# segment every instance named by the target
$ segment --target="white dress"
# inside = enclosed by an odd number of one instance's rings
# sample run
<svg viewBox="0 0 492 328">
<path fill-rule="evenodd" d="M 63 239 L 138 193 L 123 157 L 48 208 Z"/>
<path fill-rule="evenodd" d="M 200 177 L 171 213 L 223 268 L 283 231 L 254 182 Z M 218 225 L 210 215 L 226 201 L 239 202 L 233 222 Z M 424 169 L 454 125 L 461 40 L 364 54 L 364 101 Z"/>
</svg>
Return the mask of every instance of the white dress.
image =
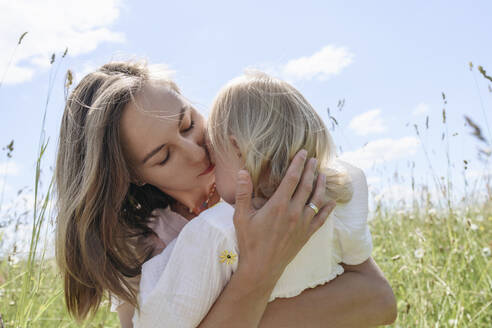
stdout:
<svg viewBox="0 0 492 328">
<path fill-rule="evenodd" d="M 233 219 L 234 208 L 225 202 L 221 202 L 204 212 L 184 226 L 177 238 L 171 241 L 163 252 L 143 264 L 141 277 L 139 298 L 140 312 L 136 311 L 133 319 L 134 327 L 196 327 L 205 316 L 237 268 L 239 254 Z M 370 256 L 372 249 L 371 235 L 367 224 L 368 206 L 368 198 L 366 178 L 361 170 L 345 162 L 337 161 L 345 168 L 351 177 L 353 188 L 353 197 L 347 204 L 338 205 L 324 224 L 310 239 L 293 260 L 288 265 L 274 288 L 269 301 L 279 297 L 294 297 L 307 288 L 312 288 L 330 281 L 343 272 L 340 262 L 353 265 L 362 263 Z"/>
</svg>

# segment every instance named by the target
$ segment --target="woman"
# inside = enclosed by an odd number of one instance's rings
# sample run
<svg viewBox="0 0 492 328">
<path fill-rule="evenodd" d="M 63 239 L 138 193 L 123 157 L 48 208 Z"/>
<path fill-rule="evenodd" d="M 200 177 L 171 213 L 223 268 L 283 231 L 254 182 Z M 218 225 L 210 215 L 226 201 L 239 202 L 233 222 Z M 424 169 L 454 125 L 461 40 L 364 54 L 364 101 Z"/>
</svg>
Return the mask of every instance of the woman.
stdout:
<svg viewBox="0 0 492 328">
<path fill-rule="evenodd" d="M 206 150 L 204 138 L 204 119 L 181 94 L 174 83 L 150 70 L 143 63 L 109 63 L 83 79 L 69 97 L 62 120 L 56 171 L 59 213 L 57 220 L 57 258 L 64 278 L 66 303 L 70 313 L 80 320 L 97 309 L 105 294 L 109 293 L 134 306 L 138 306 L 134 279 L 138 277 L 143 262 L 161 250 L 163 246 L 153 229 L 157 221 L 167 221 L 154 210 L 167 207 L 189 220 L 206 207 L 219 201 L 213 189 L 213 169 Z M 345 266 L 346 273 L 329 284 L 309 290 L 294 298 L 277 300 L 267 305 L 268 296 L 286 266 L 308 239 L 314 229 L 322 224 L 332 209 L 319 185 L 311 195 L 314 172 L 313 159 L 303 172 L 305 159 L 298 153 L 277 191 L 265 206 L 255 213 L 251 206 L 251 181 L 247 175 L 238 176 L 235 218 L 240 254 L 238 269 L 199 327 L 230 327 L 240 322 L 246 327 L 294 327 L 330 322 L 337 326 L 367 326 L 391 323 L 396 316 L 394 296 L 386 280 L 372 259 L 357 266 Z M 312 202 L 322 209 L 316 216 L 306 202 Z M 126 324 L 125 312 L 120 309 L 122 322 Z"/>
</svg>

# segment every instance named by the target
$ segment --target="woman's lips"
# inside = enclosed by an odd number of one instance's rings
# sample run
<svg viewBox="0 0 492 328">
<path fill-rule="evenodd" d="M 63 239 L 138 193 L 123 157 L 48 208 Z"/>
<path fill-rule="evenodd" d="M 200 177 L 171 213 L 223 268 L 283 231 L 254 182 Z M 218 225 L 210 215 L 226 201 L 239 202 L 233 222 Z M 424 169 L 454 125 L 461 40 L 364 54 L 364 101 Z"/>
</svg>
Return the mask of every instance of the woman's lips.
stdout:
<svg viewBox="0 0 492 328">
<path fill-rule="evenodd" d="M 209 167 L 204 171 L 200 174 L 198 175 L 200 176 L 205 175 L 213 171 L 215 167 L 215 165 L 211 163 Z"/>
</svg>

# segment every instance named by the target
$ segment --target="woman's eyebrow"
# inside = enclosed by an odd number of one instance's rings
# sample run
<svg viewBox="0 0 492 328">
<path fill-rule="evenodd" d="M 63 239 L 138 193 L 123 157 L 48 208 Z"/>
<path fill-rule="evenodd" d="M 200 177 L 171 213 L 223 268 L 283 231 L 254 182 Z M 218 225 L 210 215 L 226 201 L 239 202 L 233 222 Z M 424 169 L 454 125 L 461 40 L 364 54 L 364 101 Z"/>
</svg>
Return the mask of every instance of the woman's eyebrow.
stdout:
<svg viewBox="0 0 492 328">
<path fill-rule="evenodd" d="M 142 162 L 142 164 L 145 164 L 148 160 L 162 149 L 167 144 L 162 144 L 154 149 L 145 156 Z M 178 127 L 181 125 L 185 112 L 186 109 L 190 110 L 190 108 L 188 105 L 184 105 L 180 110 L 179 116 Z"/>
</svg>

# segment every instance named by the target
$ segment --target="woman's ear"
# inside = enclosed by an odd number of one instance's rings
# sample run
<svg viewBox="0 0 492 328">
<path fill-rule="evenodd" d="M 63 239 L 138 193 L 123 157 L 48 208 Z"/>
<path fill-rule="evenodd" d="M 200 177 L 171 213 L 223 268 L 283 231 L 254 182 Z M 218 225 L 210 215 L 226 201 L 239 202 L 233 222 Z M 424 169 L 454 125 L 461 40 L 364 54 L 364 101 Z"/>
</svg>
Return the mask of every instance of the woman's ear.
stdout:
<svg viewBox="0 0 492 328">
<path fill-rule="evenodd" d="M 129 179 L 130 180 L 129 182 L 139 187 L 141 187 L 145 185 L 146 183 L 135 171 L 132 164 L 128 167 Z"/>
<path fill-rule="evenodd" d="M 132 183 L 139 187 L 141 187 L 145 185 L 146 185 L 146 183 L 140 180 L 138 180 L 132 179 L 131 182 Z"/>
<path fill-rule="evenodd" d="M 132 183 L 139 187 L 141 187 L 145 185 L 146 183 L 144 180 L 139 177 L 133 174 L 131 174 L 130 181 Z"/>
</svg>

